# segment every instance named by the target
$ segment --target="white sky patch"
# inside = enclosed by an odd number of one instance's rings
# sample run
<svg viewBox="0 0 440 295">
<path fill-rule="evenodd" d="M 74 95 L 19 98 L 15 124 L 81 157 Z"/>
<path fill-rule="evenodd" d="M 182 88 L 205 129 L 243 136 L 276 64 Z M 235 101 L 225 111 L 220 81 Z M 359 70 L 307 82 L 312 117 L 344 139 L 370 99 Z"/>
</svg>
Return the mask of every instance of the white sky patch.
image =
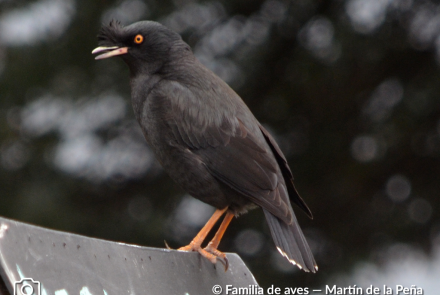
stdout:
<svg viewBox="0 0 440 295">
<path fill-rule="evenodd" d="M 410 196 L 411 192 L 411 183 L 409 179 L 402 175 L 398 174 L 391 176 L 388 180 L 386 184 L 386 192 L 389 198 L 393 201 L 397 203 L 401 202 L 405 200 Z"/>
<path fill-rule="evenodd" d="M 52 38 L 57 38 L 63 34 L 72 20 L 75 10 L 75 2 L 72 0 L 40 0 L 21 8 L 9 11 L 0 15 L 0 43 L 12 46 L 31 45 Z"/>
<path fill-rule="evenodd" d="M 440 244 L 437 242 L 433 252 L 429 257 L 421 251 L 413 248 L 405 244 L 396 244 L 381 252 L 381 255 L 388 260 L 380 266 L 370 262 L 358 263 L 350 274 L 340 274 L 327 283 L 330 285 L 336 284 L 339 286 L 346 286 L 355 284 L 361 287 L 366 288 L 372 285 L 376 287 L 390 286 L 394 289 L 396 285 L 402 285 L 409 288 L 414 285 L 423 289 L 425 294 L 438 294 L 438 279 L 440 276 Z"/>
<path fill-rule="evenodd" d="M 377 157 L 379 148 L 378 143 L 375 137 L 368 135 L 363 135 L 356 137 L 353 141 L 351 145 L 351 153 L 354 159 L 360 162 L 368 162 L 372 161 Z"/>
<path fill-rule="evenodd" d="M 210 217 L 214 211 L 213 207 L 210 206 L 186 194 L 180 203 L 177 208 L 175 212 L 176 216 L 174 217 L 180 222 L 190 226 L 198 227 L 205 224 L 205 223 Z"/>
<path fill-rule="evenodd" d="M 341 53 L 339 43 L 335 40 L 334 33 L 334 27 L 331 21 L 324 17 L 316 17 L 308 22 L 299 32 L 299 40 L 302 46 L 308 49 L 313 54 L 320 59 L 325 61 L 332 62 L 336 61 L 339 57 Z"/>
<path fill-rule="evenodd" d="M 141 175 L 150 167 L 154 160 L 153 156 L 146 143 L 137 122 L 126 124 L 114 131 L 117 133 L 114 137 L 106 139 L 99 135 L 99 131 L 104 130 L 124 118 L 126 114 L 126 103 L 123 98 L 115 94 L 103 95 L 97 98 L 85 98 L 75 101 L 53 97 L 49 94 L 43 96 L 24 107 L 20 114 L 23 135 L 30 137 L 39 137 L 52 132 L 58 134 L 62 140 L 56 146 L 54 150 L 50 152 L 53 157 L 55 166 L 66 172 L 95 181 L 100 181 L 115 176 L 126 178 L 137 177 Z"/>
<path fill-rule="evenodd" d="M 369 33 L 376 29 L 384 22 L 388 8 L 392 0 L 349 0 L 346 5 L 346 11 L 355 30 L 362 33 Z"/>
<path fill-rule="evenodd" d="M 402 100 L 404 93 L 403 85 L 398 79 L 394 78 L 389 78 L 380 84 L 373 92 L 371 96 L 362 110 L 363 114 L 369 117 L 372 121 L 379 122 L 386 120 L 392 113 L 393 110 Z"/>
</svg>

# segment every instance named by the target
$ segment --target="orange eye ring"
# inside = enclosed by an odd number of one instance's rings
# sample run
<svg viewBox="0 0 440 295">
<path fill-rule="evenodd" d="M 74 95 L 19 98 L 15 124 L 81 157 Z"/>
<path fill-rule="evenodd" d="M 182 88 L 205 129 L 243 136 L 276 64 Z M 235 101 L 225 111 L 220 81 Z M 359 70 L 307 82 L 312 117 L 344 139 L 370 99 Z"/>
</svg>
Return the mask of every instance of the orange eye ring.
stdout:
<svg viewBox="0 0 440 295">
<path fill-rule="evenodd" d="M 143 42 L 144 38 L 141 34 L 137 34 L 139 35 L 136 35 L 134 39 L 134 43 L 139 44 L 141 44 Z"/>
</svg>

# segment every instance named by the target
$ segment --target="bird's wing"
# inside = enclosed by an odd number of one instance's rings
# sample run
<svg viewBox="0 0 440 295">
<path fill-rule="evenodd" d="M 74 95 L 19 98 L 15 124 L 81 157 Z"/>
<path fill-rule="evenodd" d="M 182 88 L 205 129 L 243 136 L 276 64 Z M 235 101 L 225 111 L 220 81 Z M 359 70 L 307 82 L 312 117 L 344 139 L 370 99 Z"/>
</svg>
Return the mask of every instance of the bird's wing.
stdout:
<svg viewBox="0 0 440 295">
<path fill-rule="evenodd" d="M 296 204 L 313 220 L 313 216 L 311 211 L 306 204 L 297 191 L 294 185 L 293 180 L 293 176 L 289 166 L 285 157 L 278 145 L 272 136 L 263 126 L 259 125 L 260 129 L 263 134 L 273 153 L 279 165 L 286 183 L 289 195 L 291 200 Z"/>
<path fill-rule="evenodd" d="M 167 89 L 171 102 L 167 121 L 177 143 L 187 148 L 201 160 L 211 174 L 216 178 L 242 194 L 258 205 L 264 208 L 288 224 L 292 223 L 294 219 L 289 199 L 289 191 L 293 190 L 295 194 L 293 200 L 309 214 L 310 211 L 296 192 L 291 181 L 291 173 L 283 155 L 274 141 L 267 131 L 261 127 L 247 108 L 239 104 L 238 108 L 225 110 L 221 105 L 216 109 L 209 105 L 210 101 L 194 98 L 197 94 L 172 88 L 177 85 L 168 85 Z M 179 98 L 172 94 L 179 93 Z"/>
</svg>

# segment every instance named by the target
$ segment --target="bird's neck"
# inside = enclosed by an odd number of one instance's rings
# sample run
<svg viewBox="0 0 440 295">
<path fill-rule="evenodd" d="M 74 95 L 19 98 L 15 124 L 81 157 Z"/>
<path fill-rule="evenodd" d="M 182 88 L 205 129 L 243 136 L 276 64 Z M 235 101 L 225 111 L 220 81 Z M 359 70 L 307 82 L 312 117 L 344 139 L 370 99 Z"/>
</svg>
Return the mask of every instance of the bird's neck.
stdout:
<svg viewBox="0 0 440 295">
<path fill-rule="evenodd" d="M 127 63 L 129 67 L 130 71 L 130 77 L 131 79 L 136 78 L 141 76 L 144 77 L 153 76 L 159 73 L 163 67 L 164 66 L 164 62 L 159 60 L 155 61 L 142 61 L 142 66 L 139 66 L 139 61 L 134 60 L 136 61 L 129 60 Z"/>
<path fill-rule="evenodd" d="M 131 94 L 132 104 L 135 116 L 137 120 L 140 120 L 140 116 L 142 111 L 143 104 L 148 97 L 155 85 L 163 78 L 159 75 L 154 75 L 142 73 L 138 73 L 137 75 L 132 76 L 130 80 L 131 90 Z"/>
</svg>

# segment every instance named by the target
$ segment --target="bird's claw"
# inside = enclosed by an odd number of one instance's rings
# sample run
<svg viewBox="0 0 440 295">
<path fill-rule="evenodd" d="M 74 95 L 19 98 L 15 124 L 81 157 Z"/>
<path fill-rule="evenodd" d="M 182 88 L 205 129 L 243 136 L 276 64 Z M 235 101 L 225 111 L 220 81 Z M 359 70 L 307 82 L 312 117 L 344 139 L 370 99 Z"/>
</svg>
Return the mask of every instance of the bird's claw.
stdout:
<svg viewBox="0 0 440 295">
<path fill-rule="evenodd" d="M 225 271 L 225 272 L 227 271 L 229 266 L 229 262 L 226 256 L 222 258 L 220 258 L 220 262 L 224 265 Z"/>
<path fill-rule="evenodd" d="M 164 242 L 164 243 L 167 249 L 172 250 L 172 249 L 168 244 L 165 239 Z"/>
<path fill-rule="evenodd" d="M 216 258 L 218 258 L 220 262 L 224 265 L 225 269 L 225 273 L 227 271 L 229 266 L 229 262 L 226 256 L 226 254 L 213 247 L 212 248 L 210 244 L 208 244 L 208 246 L 204 248 L 204 252 L 205 251 L 209 253 Z"/>
<path fill-rule="evenodd" d="M 216 264 L 217 260 L 221 262 L 223 265 L 225 269 L 225 273 L 227 271 L 229 266 L 229 262 L 225 254 L 221 252 L 216 249 L 210 250 L 212 249 L 206 249 L 209 247 L 207 247 L 203 249 L 201 247 L 198 251 L 199 253 L 210 261 L 214 264 Z"/>
</svg>

